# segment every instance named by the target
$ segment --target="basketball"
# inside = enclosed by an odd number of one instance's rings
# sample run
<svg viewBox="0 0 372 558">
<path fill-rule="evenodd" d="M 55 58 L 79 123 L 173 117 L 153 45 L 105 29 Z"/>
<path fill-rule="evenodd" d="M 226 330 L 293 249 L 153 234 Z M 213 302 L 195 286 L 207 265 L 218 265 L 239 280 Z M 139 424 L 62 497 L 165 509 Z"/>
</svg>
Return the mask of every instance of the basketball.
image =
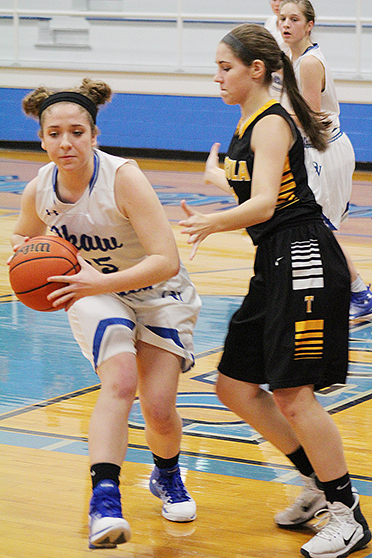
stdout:
<svg viewBox="0 0 372 558">
<path fill-rule="evenodd" d="M 11 287 L 19 300 L 28 307 L 35 310 L 47 312 L 62 309 L 64 306 L 53 307 L 51 302 L 47 300 L 47 296 L 56 289 L 62 288 L 65 284 L 54 282 L 48 282 L 47 278 L 51 276 L 70 275 L 76 274 L 80 269 L 77 259 L 77 249 L 69 242 L 63 238 L 51 236 L 38 236 L 27 241 L 17 249 L 9 265 L 9 275 Z"/>
</svg>

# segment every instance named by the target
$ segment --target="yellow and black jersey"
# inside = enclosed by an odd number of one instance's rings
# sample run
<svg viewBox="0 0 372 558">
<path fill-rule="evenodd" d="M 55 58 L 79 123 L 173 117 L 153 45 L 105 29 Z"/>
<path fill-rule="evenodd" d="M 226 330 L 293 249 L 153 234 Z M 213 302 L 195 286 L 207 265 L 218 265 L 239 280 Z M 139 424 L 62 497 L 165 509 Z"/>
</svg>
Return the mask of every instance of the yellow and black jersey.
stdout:
<svg viewBox="0 0 372 558">
<path fill-rule="evenodd" d="M 316 202 L 313 194 L 308 185 L 307 176 L 304 160 L 304 151 L 303 142 L 299 131 L 287 111 L 275 100 L 271 100 L 260 108 L 243 126 L 239 124 L 231 142 L 225 160 L 225 170 L 227 179 L 237 196 L 240 204 L 251 198 L 251 178 L 253 173 L 254 159 L 254 154 L 251 148 L 251 138 L 254 126 L 258 121 L 266 116 L 274 114 L 282 116 L 289 124 L 296 139 L 286 158 L 276 207 L 273 217 L 268 221 L 246 228 L 255 245 L 259 243 L 262 238 L 275 231 L 306 220 L 321 219 L 321 208 Z"/>
</svg>

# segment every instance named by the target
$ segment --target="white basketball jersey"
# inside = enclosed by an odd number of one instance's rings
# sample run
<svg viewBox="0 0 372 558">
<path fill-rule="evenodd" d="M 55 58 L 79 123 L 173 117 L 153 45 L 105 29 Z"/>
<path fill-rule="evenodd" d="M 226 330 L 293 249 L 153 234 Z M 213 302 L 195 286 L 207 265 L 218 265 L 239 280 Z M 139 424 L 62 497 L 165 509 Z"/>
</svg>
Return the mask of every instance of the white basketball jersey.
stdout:
<svg viewBox="0 0 372 558">
<path fill-rule="evenodd" d="M 56 186 L 58 169 L 54 163 L 50 163 L 39 169 L 36 202 L 36 210 L 39 217 L 49 227 L 51 231 L 71 242 L 80 252 L 83 258 L 88 261 L 98 270 L 105 273 L 126 269 L 141 261 L 146 255 L 142 246 L 129 220 L 118 210 L 115 199 L 114 186 L 116 172 L 119 167 L 125 164 L 131 164 L 138 165 L 135 161 L 113 156 L 98 150 L 94 150 L 94 172 L 88 188 L 76 203 L 65 203 L 59 200 L 56 193 Z"/>
<path fill-rule="evenodd" d="M 321 111 L 327 113 L 333 124 L 333 128 L 339 129 L 340 124 L 339 119 L 340 109 L 337 97 L 335 85 L 333 77 L 328 64 L 318 44 L 315 44 L 310 47 L 294 62 L 293 66 L 296 78 L 301 93 L 300 69 L 301 63 L 306 57 L 313 56 L 319 59 L 325 70 L 325 85 L 324 89 L 321 93 Z"/>
<path fill-rule="evenodd" d="M 267 19 L 264 25 L 265 28 L 273 35 L 277 42 L 281 50 L 283 50 L 286 54 L 289 52 L 289 48 L 286 44 L 283 39 L 280 31 L 277 24 L 277 16 L 274 14 Z"/>
</svg>

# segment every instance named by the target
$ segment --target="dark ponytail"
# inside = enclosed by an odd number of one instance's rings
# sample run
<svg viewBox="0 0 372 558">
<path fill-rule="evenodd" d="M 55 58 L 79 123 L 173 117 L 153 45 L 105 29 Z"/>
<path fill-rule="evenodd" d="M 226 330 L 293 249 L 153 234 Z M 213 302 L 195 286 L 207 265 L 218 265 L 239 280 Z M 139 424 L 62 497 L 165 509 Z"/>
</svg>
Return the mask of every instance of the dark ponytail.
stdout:
<svg viewBox="0 0 372 558">
<path fill-rule="evenodd" d="M 299 91 L 292 64 L 289 58 L 282 52 L 283 76 L 283 86 L 287 94 L 294 112 L 304 132 L 308 137 L 312 145 L 319 151 L 323 151 L 327 148 L 327 144 L 331 122 L 326 114 L 322 112 L 316 112 L 312 110 Z"/>
<path fill-rule="evenodd" d="M 317 150 L 323 151 L 327 148 L 328 132 L 331 123 L 326 114 L 315 112 L 311 109 L 299 91 L 291 61 L 279 47 L 275 39 L 269 31 L 262 26 L 255 24 L 242 24 L 235 28 L 222 39 L 231 49 L 235 56 L 249 67 L 256 58 L 263 61 L 266 69 L 264 81 L 268 86 L 271 82 L 273 73 L 283 69 L 283 86 L 287 94 L 296 116 L 304 132 Z"/>
</svg>

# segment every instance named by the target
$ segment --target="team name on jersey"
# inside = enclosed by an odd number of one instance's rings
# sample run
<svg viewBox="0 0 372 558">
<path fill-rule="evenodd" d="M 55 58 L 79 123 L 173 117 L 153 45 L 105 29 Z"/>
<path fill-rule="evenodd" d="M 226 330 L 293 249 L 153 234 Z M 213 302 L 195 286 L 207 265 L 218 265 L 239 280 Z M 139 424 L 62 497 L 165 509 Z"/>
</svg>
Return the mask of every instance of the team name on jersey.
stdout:
<svg viewBox="0 0 372 558">
<path fill-rule="evenodd" d="M 120 244 L 115 237 L 106 238 L 102 238 L 96 235 L 94 236 L 90 236 L 82 233 L 79 238 L 73 234 L 69 234 L 66 224 L 60 227 L 55 226 L 51 227 L 51 231 L 55 233 L 59 236 L 66 239 L 72 244 L 79 250 L 83 250 L 87 252 L 92 251 L 98 250 L 104 252 L 115 250 L 124 246 L 121 242 Z"/>
<path fill-rule="evenodd" d="M 227 180 L 236 181 L 250 181 L 251 177 L 248 170 L 246 161 L 242 160 L 241 161 L 233 160 L 226 156 L 224 162 L 224 167 Z"/>
</svg>

